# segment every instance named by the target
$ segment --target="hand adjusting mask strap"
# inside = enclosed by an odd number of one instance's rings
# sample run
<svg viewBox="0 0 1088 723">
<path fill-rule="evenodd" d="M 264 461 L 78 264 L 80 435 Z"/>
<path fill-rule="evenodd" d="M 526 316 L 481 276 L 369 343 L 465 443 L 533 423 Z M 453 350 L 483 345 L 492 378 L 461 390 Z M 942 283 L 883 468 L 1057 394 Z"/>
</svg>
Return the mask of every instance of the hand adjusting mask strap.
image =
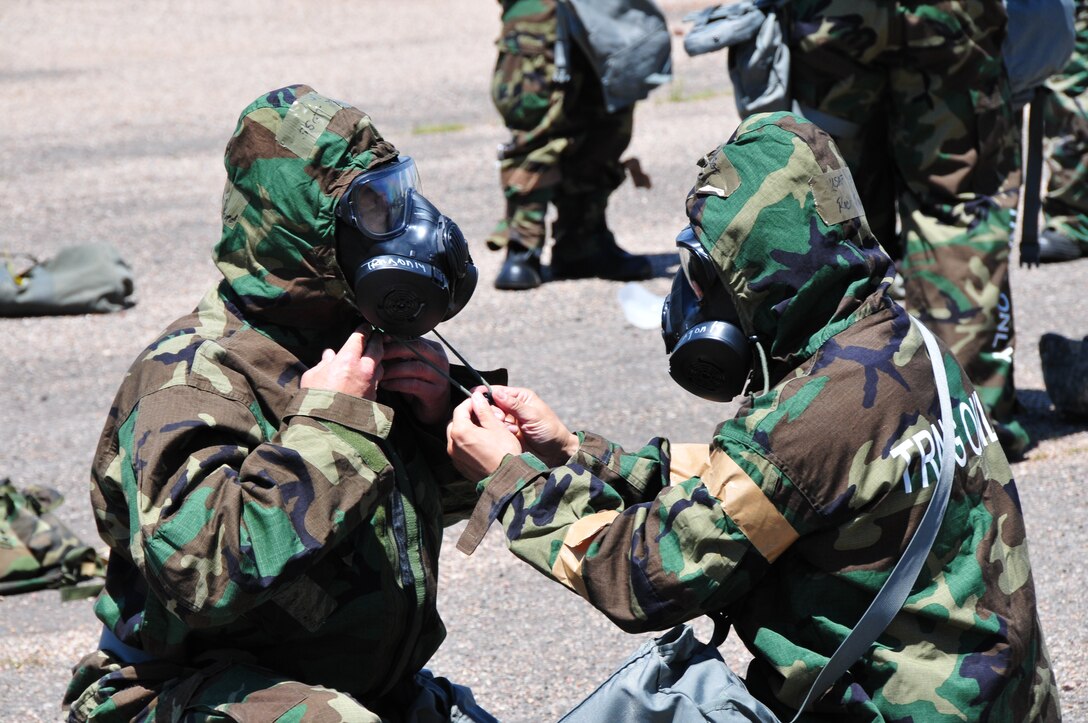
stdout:
<svg viewBox="0 0 1088 723">
<path fill-rule="evenodd" d="M 670 375 L 685 390 L 711 401 L 726 402 L 742 392 L 752 364 L 751 344 L 739 325 L 739 318 L 729 292 L 719 277 L 715 266 L 696 236 L 692 227 L 688 226 L 676 238 L 681 267 L 674 279 L 671 292 L 662 306 L 662 335 L 669 358 Z"/>
<path fill-rule="evenodd" d="M 340 265 L 354 293 L 356 305 L 364 318 L 377 329 L 401 338 L 414 338 L 433 330 L 438 323 L 452 317 L 462 309 L 474 291 L 478 276 L 462 232 L 453 221 L 441 213 L 421 193 L 418 173 L 411 157 L 403 156 L 394 161 L 358 175 L 335 207 L 339 221 L 337 251 Z"/>
</svg>

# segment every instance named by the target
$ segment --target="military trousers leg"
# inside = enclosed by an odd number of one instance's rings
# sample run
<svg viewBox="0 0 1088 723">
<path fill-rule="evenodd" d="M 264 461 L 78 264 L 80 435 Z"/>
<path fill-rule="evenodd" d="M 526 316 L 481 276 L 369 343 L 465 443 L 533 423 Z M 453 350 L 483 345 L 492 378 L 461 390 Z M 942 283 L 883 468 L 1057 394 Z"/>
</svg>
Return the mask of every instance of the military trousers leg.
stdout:
<svg viewBox="0 0 1088 723">
<path fill-rule="evenodd" d="M 828 126 L 850 167 L 875 232 L 889 235 L 888 213 L 898 221 L 904 251 L 897 266 L 904 279 L 906 303 L 951 348 L 972 379 L 992 416 L 1000 423 L 1010 424 L 1015 401 L 1013 381 L 1014 320 L 1008 273 L 1011 218 L 1018 197 L 1010 182 L 1019 164 L 1019 140 L 1011 109 L 1010 93 L 1000 60 L 1004 12 L 999 2 L 944 2 L 938 11 L 906 3 L 885 2 L 860 5 L 847 0 L 801 1 L 797 5 L 791 41 L 793 84 L 797 101 L 859 130 L 853 135 Z M 836 35 L 835 28 L 853 28 L 859 32 Z M 1017 426 L 1014 433 L 1025 446 L 1027 438 Z M 860 36 L 871 39 L 869 46 L 856 41 Z"/>
<path fill-rule="evenodd" d="M 626 173 L 619 159 L 631 140 L 633 108 L 607 113 L 597 77 L 580 50 L 571 43 L 568 49 L 570 79 L 562 84 L 555 81 L 555 46 L 558 34 L 558 17 L 555 0 L 509 0 L 504 3 L 503 27 L 491 89 L 493 102 L 512 136 L 500 149 L 500 183 L 507 206 L 505 216 L 488 239 L 489 248 L 498 249 L 513 241 L 526 248 L 540 248 L 545 244 L 547 210 L 558 194 L 603 193 L 606 197 L 623 182 Z"/>
<path fill-rule="evenodd" d="M 525 249 L 543 248 L 546 234 L 545 222 L 548 205 L 559 182 L 559 159 L 570 140 L 554 130 L 560 124 L 565 88 L 555 83 L 554 51 L 558 33 L 556 0 L 508 0 L 504 5 L 502 34 L 498 42 L 498 53 L 491 85 L 492 101 L 511 134 L 510 140 L 499 148 L 500 183 L 506 204 L 505 214 L 486 241 L 491 249 L 503 248 L 512 241 Z"/>
<path fill-rule="evenodd" d="M 386 696 L 366 706 L 342 691 L 294 680 L 251 662 L 240 662 L 236 653 L 210 657 L 195 665 L 156 661 L 127 664 L 100 650 L 87 656 L 79 663 L 65 699 L 69 723 L 120 723 L 131 720 L 195 723 L 199 721 L 237 721 L 334 723 L 495 723 L 495 719 L 477 704 L 470 690 L 423 670 L 399 684 Z"/>
<path fill-rule="evenodd" d="M 1074 53 L 1065 69 L 1048 80 L 1044 110 L 1046 145 L 1046 160 L 1050 179 L 1043 197 L 1043 212 L 1046 228 L 1059 232 L 1079 244 L 1082 256 L 1088 255 L 1088 0 L 1077 0 L 1075 7 L 1076 40 Z"/>
</svg>

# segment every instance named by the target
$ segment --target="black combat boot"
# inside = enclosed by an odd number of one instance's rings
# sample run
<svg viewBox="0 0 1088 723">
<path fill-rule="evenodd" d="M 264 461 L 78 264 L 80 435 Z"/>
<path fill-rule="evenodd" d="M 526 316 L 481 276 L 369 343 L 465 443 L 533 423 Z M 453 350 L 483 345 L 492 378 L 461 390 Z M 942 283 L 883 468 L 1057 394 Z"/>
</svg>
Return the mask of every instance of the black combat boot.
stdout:
<svg viewBox="0 0 1088 723">
<path fill-rule="evenodd" d="M 540 253 L 540 248 L 528 249 L 511 239 L 506 246 L 506 258 L 494 282 L 495 288 L 502 290 L 524 290 L 538 287 L 542 284 Z"/>
<path fill-rule="evenodd" d="M 653 275 L 653 267 L 648 257 L 629 253 L 618 246 L 614 236 L 607 226 L 605 216 L 607 197 L 599 194 L 557 196 L 555 203 L 558 214 L 553 229 L 554 243 L 549 274 L 552 279 L 572 279 L 593 277 L 612 280 L 628 281 L 650 279 Z"/>
<path fill-rule="evenodd" d="M 1040 339 L 1038 347 L 1046 391 L 1057 410 L 1067 416 L 1088 420 L 1088 338 L 1081 340 L 1070 339 L 1056 333 L 1044 333 Z"/>
</svg>

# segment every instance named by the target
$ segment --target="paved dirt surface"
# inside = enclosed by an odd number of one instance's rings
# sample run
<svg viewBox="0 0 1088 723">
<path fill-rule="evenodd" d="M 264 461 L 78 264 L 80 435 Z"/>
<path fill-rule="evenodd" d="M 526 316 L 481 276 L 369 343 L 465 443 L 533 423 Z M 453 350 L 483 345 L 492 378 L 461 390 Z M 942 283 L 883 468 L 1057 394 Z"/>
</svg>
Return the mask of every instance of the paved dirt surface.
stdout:
<svg viewBox="0 0 1088 723">
<path fill-rule="evenodd" d="M 480 369 L 506 365 L 514 382 L 536 388 L 574 428 L 592 429 L 633 447 L 658 434 L 680 441 L 708 441 L 718 418 L 715 406 L 687 395 L 669 380 L 659 334 L 628 325 L 616 300 L 620 284 L 592 281 L 552 283 L 532 292 L 502 293 L 489 287 L 502 259 L 481 244 L 502 209 L 493 150 L 506 136 L 488 97 L 499 20 L 497 3 L 432 0 L 334 0 L 318 5 L 300 0 L 225 3 L 112 0 L 4 0 L 0 5 L 0 77 L 8 97 L 0 133 L 0 252 L 28 252 L 43 258 L 70 244 L 108 240 L 130 261 L 137 277 L 137 306 L 123 313 L 91 317 L 0 319 L 0 379 L 3 384 L 0 477 L 55 486 L 69 498 L 58 514 L 85 540 L 98 541 L 86 495 L 88 466 L 112 395 L 130 361 L 161 328 L 191 308 L 217 277 L 209 252 L 218 235 L 223 149 L 241 109 L 263 91 L 300 81 L 368 111 L 386 137 L 418 160 L 428 196 L 465 229 L 483 281 L 470 305 L 442 331 Z M 447 532 L 440 602 L 450 636 L 430 665 L 436 672 L 473 687 L 479 701 L 504 721 L 552 721 L 588 692 L 646 636 L 627 636 L 577 598 L 511 557 L 494 531 L 473 558 L 454 551 L 456 528 Z M 1040 373 L 1036 341 L 1047 330 L 1077 337 L 1088 332 L 1083 293 L 1088 261 L 1013 273 L 1019 339 L 1017 377 L 1025 424 L 1040 444 L 1014 467 L 1027 516 L 1040 609 L 1068 720 L 1088 720 L 1088 638 L 1082 590 L 1086 575 L 1088 435 L 1084 424 L 1064 421 L 1053 412 Z M 694 161 L 730 135 L 737 123 L 722 54 L 691 59 L 682 54 L 680 17 L 699 2 L 664 0 L 674 36 L 675 80 L 639 106 L 632 148 L 655 183 L 650 191 L 621 187 L 610 210 L 610 221 L 624 247 L 654 256 L 658 276 L 644 287 L 664 295 L 675 263 L 672 240 L 684 221 L 683 199 L 694 179 Z M 89 601 L 61 604 L 55 591 L 0 599 L 0 721 L 56 720 L 71 666 L 98 638 Z M 742 669 L 747 655 L 733 640 L 722 651 Z"/>
</svg>

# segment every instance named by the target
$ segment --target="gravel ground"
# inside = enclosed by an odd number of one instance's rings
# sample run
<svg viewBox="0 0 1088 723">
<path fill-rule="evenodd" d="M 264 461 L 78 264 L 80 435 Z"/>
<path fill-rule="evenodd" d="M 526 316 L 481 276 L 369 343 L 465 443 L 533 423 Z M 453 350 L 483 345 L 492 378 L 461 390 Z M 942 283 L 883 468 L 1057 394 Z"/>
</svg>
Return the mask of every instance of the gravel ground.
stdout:
<svg viewBox="0 0 1088 723">
<path fill-rule="evenodd" d="M 367 110 L 387 137 L 418 160 L 429 197 L 456 219 L 469 237 L 483 280 L 470 306 L 443 332 L 479 368 L 507 366 L 514 381 L 536 388 L 574 428 L 591 428 L 632 447 L 657 434 L 683 441 L 708 440 L 717 419 L 714 406 L 682 394 L 668 378 L 658 334 L 627 325 L 617 302 L 618 285 L 600 281 L 553 283 L 529 293 L 503 294 L 489 287 L 501 259 L 481 244 L 501 209 L 493 150 L 506 136 L 487 95 L 499 15 L 495 3 L 430 0 L 333 0 L 319 7 L 301 0 L 221 3 L 150 0 L 5 0 L 0 5 L 0 74 L 11 108 L 0 127 L 0 252 L 28 252 L 43 258 L 70 244 L 108 240 L 130 261 L 137 279 L 136 307 L 106 316 L 0 320 L 0 375 L 6 419 L 0 439 L 0 477 L 55 486 L 69 497 L 59 514 L 84 540 L 97 540 L 86 498 L 87 469 L 114 390 L 133 356 L 165 325 L 190 308 L 217 277 L 208 253 L 218 236 L 223 149 L 240 110 L 262 91 L 299 81 Z M 575 596 L 545 581 L 504 551 L 496 533 L 469 559 L 452 550 L 459 528 L 449 530 L 440 599 L 450 636 L 431 664 L 435 671 L 472 686 L 481 702 L 506 722 L 552 720 L 587 693 L 643 639 L 620 632 Z M 1086 333 L 1082 284 L 1088 260 L 1036 270 L 1013 270 L 1019 338 L 1017 379 L 1026 425 L 1040 444 L 1015 467 L 1029 526 L 1041 616 L 1063 693 L 1066 720 L 1088 720 L 1085 607 L 1078 592 L 1084 578 L 1088 496 L 1079 482 L 1088 474 L 1088 430 L 1055 415 L 1043 385 L 1036 346 L 1043 332 Z M 675 37 L 675 80 L 639 106 L 631 151 L 655 180 L 651 191 L 621 187 L 609 212 L 612 226 L 627 249 L 653 255 L 659 275 L 644 286 L 664 295 L 675 259 L 672 246 L 697 158 L 730 135 L 737 122 L 721 55 L 687 59 Z M 90 602 L 60 603 L 54 591 L 0 599 L 0 720 L 56 720 L 70 665 L 96 641 Z M 681 14 L 700 3 L 666 0 L 662 4 L 679 34 Z M 723 649 L 729 660 L 742 667 L 747 654 L 730 640 Z"/>
</svg>

